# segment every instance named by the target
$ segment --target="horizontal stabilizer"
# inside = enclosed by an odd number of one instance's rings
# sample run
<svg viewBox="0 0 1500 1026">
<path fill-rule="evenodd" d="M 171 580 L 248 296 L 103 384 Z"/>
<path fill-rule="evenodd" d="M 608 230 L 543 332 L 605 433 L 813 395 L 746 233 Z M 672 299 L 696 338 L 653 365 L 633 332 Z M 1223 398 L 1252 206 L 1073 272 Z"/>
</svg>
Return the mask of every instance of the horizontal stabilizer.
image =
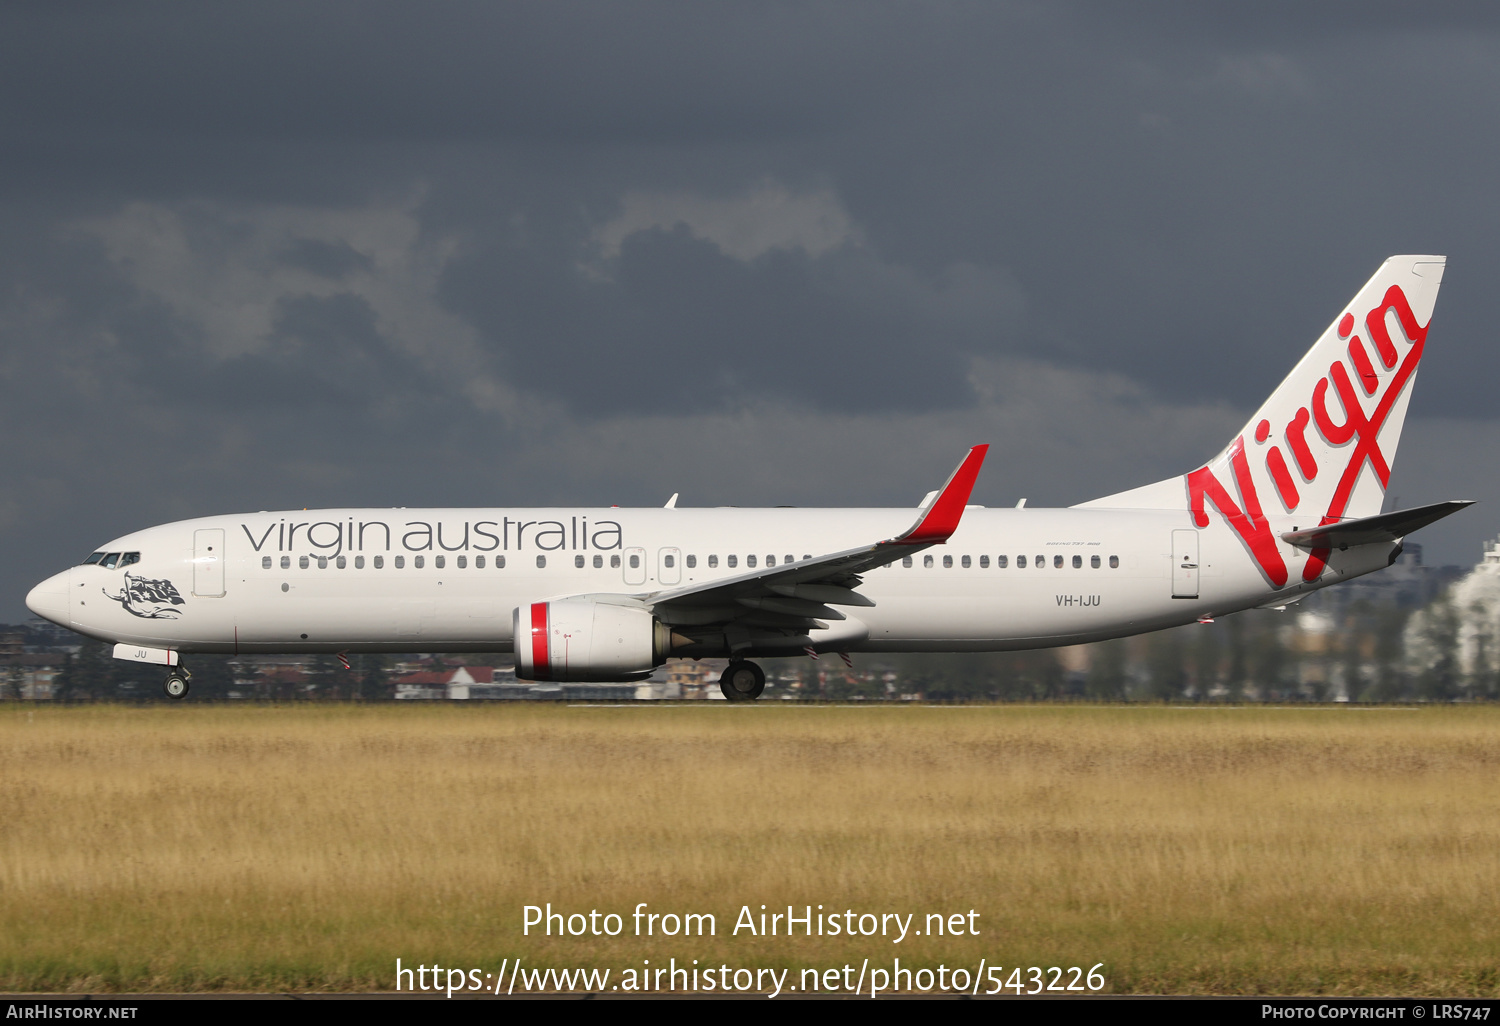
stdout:
<svg viewBox="0 0 1500 1026">
<path fill-rule="evenodd" d="M 1422 528 L 1471 505 L 1474 501 L 1455 500 L 1285 533 L 1281 535 L 1283 540 L 1300 548 L 1315 549 L 1344 548 L 1356 545 L 1395 541 L 1416 530 Z"/>
</svg>

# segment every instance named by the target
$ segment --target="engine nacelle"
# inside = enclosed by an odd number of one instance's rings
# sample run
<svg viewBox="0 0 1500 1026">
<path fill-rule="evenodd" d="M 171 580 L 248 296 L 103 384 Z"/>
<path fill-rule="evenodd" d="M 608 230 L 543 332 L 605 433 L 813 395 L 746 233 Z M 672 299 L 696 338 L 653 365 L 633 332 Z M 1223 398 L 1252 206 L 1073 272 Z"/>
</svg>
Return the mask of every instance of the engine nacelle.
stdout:
<svg viewBox="0 0 1500 1026">
<path fill-rule="evenodd" d="M 514 613 L 514 644 L 517 676 L 522 679 L 564 682 L 607 682 L 647 678 L 667 655 L 671 641 L 670 629 L 656 620 L 649 611 L 637 606 L 612 604 L 588 598 L 570 598 L 519 606 Z"/>
</svg>

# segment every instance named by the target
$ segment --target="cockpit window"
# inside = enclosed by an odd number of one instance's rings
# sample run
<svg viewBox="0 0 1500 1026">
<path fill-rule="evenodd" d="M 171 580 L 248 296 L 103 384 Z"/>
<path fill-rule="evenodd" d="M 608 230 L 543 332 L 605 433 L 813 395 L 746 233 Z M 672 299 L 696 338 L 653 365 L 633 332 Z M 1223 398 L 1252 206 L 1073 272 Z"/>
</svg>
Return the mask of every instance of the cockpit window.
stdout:
<svg viewBox="0 0 1500 1026">
<path fill-rule="evenodd" d="M 140 552 L 112 553 L 94 552 L 81 565 L 98 565 L 107 569 L 114 569 L 126 567 L 139 562 L 141 557 Z"/>
</svg>

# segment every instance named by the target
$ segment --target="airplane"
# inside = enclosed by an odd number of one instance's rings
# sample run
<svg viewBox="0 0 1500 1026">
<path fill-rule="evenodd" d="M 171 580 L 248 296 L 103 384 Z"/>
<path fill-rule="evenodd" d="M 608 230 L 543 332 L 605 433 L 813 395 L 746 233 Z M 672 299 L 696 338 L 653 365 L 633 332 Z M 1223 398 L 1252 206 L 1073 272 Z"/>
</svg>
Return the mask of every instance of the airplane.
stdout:
<svg viewBox="0 0 1500 1026">
<path fill-rule="evenodd" d="M 205 653 L 513 652 L 520 679 L 564 682 L 644 680 L 669 657 L 729 658 L 719 688 L 730 701 L 755 700 L 766 684 L 756 658 L 826 653 L 975 652 L 1067 646 L 1154 631 L 1257 607 L 1286 607 L 1316 590 L 1379 570 L 1395 562 L 1407 534 L 1472 504 L 1459 500 L 1382 513 L 1388 480 L 1446 261 L 1442 256 L 1407 255 L 1387 259 L 1243 428 L 1216 457 L 1186 474 L 1064 508 L 985 508 L 968 502 L 988 447 L 975 445 L 942 486 L 912 509 L 676 508 L 676 495 L 662 508 L 335 509 L 237 514 L 176 522 L 123 535 L 32 589 L 25 602 L 36 615 L 114 646 L 113 657 L 165 666 L 165 694 L 180 700 L 190 689 L 183 657 Z"/>
</svg>

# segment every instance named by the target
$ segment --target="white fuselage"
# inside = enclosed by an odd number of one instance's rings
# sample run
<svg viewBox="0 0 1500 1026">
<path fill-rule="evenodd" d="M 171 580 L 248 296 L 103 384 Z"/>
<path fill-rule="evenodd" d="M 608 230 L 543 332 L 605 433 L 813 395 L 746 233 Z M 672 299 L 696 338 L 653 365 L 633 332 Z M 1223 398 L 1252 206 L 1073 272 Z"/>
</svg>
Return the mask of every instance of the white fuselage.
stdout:
<svg viewBox="0 0 1500 1026">
<path fill-rule="evenodd" d="M 101 640 L 188 653 L 507 651 L 513 647 L 513 610 L 549 598 L 595 594 L 650 596 L 671 588 L 744 574 L 749 568 L 838 551 L 900 533 L 913 519 L 911 509 L 357 509 L 245 514 L 184 521 L 135 532 L 100 548 L 104 553 L 140 553 L 126 566 L 79 565 L 39 585 L 27 602 L 50 618 Z M 850 621 L 832 624 L 819 648 L 852 651 L 992 651 L 1074 644 L 1158 629 L 1255 606 L 1273 604 L 1387 565 L 1397 544 L 1333 551 L 1327 571 L 1310 584 L 1294 573 L 1285 588 L 1273 588 L 1231 529 L 1219 520 L 1197 529 L 1189 512 L 1130 509 L 972 509 L 947 542 L 867 573 L 859 589 L 875 606 L 846 609 Z M 1305 526 L 1296 515 L 1269 518 L 1277 533 Z M 1285 560 L 1300 568 L 1308 554 L 1286 545 Z M 1190 543 L 1197 549 L 1186 559 L 1173 545 Z"/>
</svg>

